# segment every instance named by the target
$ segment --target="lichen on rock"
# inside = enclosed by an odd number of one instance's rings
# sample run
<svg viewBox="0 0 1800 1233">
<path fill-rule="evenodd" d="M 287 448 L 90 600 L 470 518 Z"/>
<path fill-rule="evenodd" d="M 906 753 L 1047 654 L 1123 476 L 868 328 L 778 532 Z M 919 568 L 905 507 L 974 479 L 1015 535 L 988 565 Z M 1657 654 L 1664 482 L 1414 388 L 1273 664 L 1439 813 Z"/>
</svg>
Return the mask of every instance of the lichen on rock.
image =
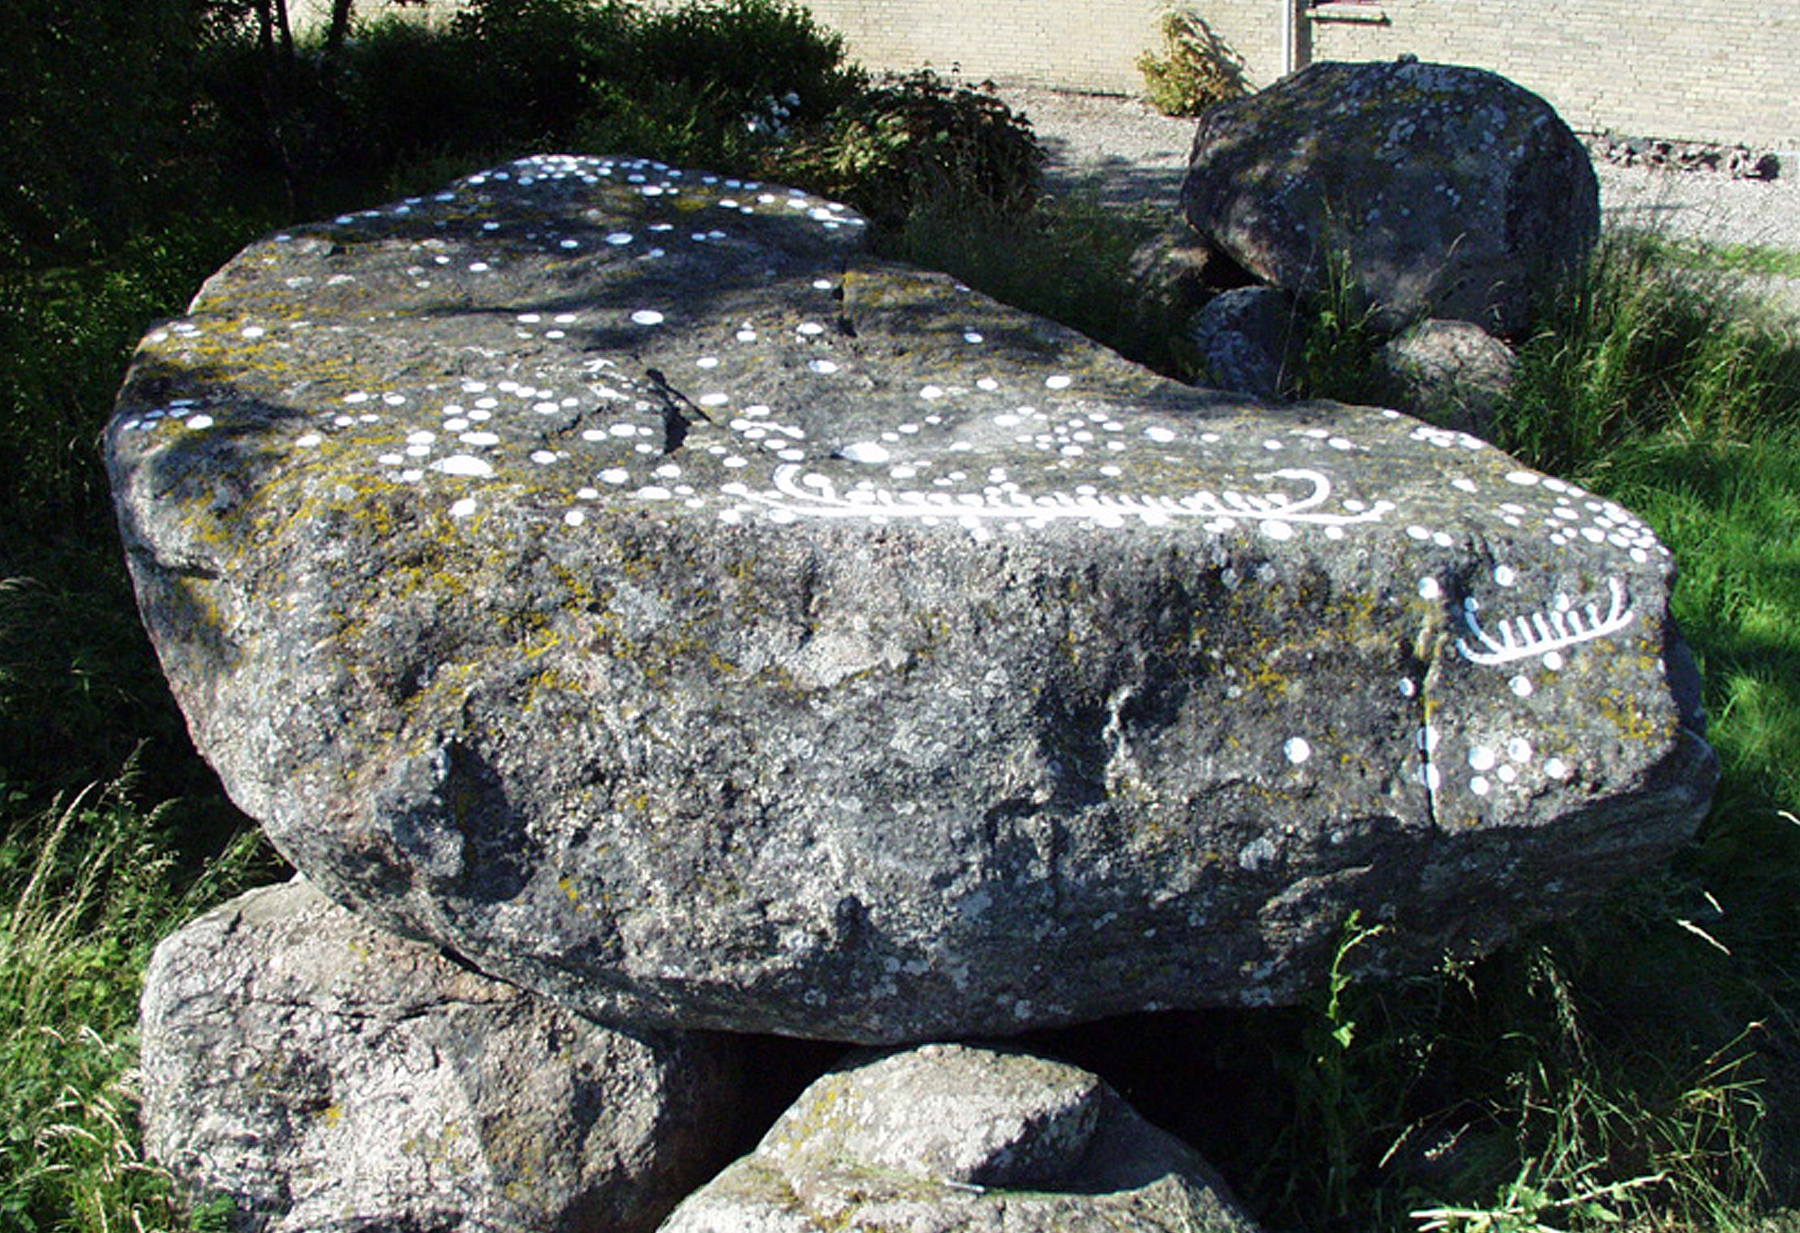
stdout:
<svg viewBox="0 0 1800 1233">
<path fill-rule="evenodd" d="M 1316 402 L 1276 408 L 1159 379 L 1063 328 L 864 252 L 853 214 L 803 193 L 626 159 L 541 158 L 468 178 L 437 194 L 268 237 L 239 256 L 141 347 L 106 439 L 122 530 L 146 621 L 196 739 L 235 799 L 311 879 L 372 918 L 610 1024 L 768 1032 L 876 1043 L 1018 1030 L 1155 1007 L 1292 1000 L 1319 981 L 1349 912 L 1392 923 L 1370 961 L 1392 971 L 1498 941 L 1523 922 L 1568 910 L 1686 839 L 1705 807 L 1713 772 L 1668 606 L 1670 555 L 1630 512 L 1465 437 L 1385 411 Z"/>
</svg>

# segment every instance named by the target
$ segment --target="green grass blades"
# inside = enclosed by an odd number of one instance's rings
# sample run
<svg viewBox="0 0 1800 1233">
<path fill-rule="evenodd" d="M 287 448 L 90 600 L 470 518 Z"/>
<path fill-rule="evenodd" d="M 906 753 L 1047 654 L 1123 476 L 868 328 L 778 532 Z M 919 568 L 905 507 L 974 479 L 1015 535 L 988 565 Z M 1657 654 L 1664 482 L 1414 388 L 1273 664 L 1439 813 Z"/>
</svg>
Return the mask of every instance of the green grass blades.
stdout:
<svg viewBox="0 0 1800 1233">
<path fill-rule="evenodd" d="M 1657 240 L 1631 233 L 1607 236 L 1585 275 L 1543 306 L 1538 331 L 1519 348 L 1520 378 L 1511 410 L 1502 423 L 1499 444 L 1534 465 L 1559 473 L 1590 473 L 1607 465 L 1609 452 L 1669 432 L 1688 440 L 1747 440 L 1763 432 L 1800 421 L 1800 356 L 1792 323 L 1770 313 L 1743 292 L 1739 282 L 1718 274 L 1697 274 L 1670 264 Z"/>
<path fill-rule="evenodd" d="M 209 864 L 203 876 L 183 882 L 159 813 L 136 804 L 129 777 L 75 794 L 44 813 L 10 817 L 0 853 L 0 980 L 0 1227 L 25 1231 L 155 1230 L 177 1228 L 167 1177 L 140 1158 L 132 1090 L 137 999 L 143 968 L 154 943 L 200 907 L 269 868 L 254 837 L 241 838 Z"/>
</svg>

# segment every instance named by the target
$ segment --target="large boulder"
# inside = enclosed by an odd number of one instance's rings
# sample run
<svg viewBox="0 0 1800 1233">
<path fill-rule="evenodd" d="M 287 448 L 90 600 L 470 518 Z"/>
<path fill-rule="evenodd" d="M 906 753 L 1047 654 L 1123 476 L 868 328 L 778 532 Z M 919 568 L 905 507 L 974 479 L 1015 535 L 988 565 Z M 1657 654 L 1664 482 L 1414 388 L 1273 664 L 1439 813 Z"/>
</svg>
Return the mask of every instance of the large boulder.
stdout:
<svg viewBox="0 0 1800 1233">
<path fill-rule="evenodd" d="M 145 1148 L 195 1196 L 231 1202 L 236 1230 L 276 1233 L 350 1233 L 367 1229 L 484 1231 L 647 1230 L 720 1163 L 741 1081 L 722 1043 L 676 1034 L 633 1038 L 593 1025 L 517 989 L 482 977 L 433 950 L 374 931 L 300 881 L 250 892 L 199 919 L 161 943 L 148 970 L 142 1012 Z"/>
<path fill-rule="evenodd" d="M 1173 1137 L 1149 1125 L 1100 1079 L 1073 1066 L 1019 1053 L 941 1043 L 906 1052 L 856 1060 L 811 1085 L 750 1154 L 684 1202 L 658 1233 L 867 1233 L 902 1228 L 914 1233 L 1047 1233 L 1100 1228 L 1128 1233 L 1181 1229 L 1197 1233 L 1254 1233 L 1255 1227 L 1200 1158 Z"/>
<path fill-rule="evenodd" d="M 1498 75 L 1481 69 L 1404 60 L 1396 63 L 1317 63 L 1250 97 L 1210 109 L 1199 123 L 1182 197 L 1185 216 L 1196 229 L 1263 281 L 1304 296 L 1352 287 L 1372 302 L 1377 323 L 1393 332 L 1425 316 L 1466 320 L 1511 337 L 1529 325 L 1533 300 L 1583 263 L 1599 232 L 1598 184 L 1585 148 L 1546 101 Z"/>
<path fill-rule="evenodd" d="M 1499 941 L 1520 923 L 1565 911 L 1688 839 L 1708 800 L 1714 760 L 1693 729 L 1696 691 L 1668 678 L 1670 555 L 1631 513 L 1463 437 L 1387 412 L 1325 404 L 1273 408 L 1159 379 L 1066 330 L 860 250 L 855 218 L 803 194 L 613 160 L 531 160 L 425 198 L 269 237 L 239 255 L 140 349 L 105 438 L 122 528 L 144 616 L 199 747 L 289 857 L 337 900 L 605 1022 L 887 1042 L 1015 1031 L 1155 1007 L 1293 1000 L 1320 981 L 1350 911 L 1391 923 L 1369 963 L 1393 970 Z"/>
</svg>

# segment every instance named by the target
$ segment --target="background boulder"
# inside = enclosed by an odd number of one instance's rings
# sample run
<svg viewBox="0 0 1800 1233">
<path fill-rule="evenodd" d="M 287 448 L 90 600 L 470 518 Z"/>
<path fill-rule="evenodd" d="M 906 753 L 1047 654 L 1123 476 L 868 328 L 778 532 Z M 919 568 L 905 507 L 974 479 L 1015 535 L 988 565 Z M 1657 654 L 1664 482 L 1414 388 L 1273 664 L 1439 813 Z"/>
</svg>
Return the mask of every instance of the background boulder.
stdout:
<svg viewBox="0 0 1800 1233">
<path fill-rule="evenodd" d="M 1302 295 L 1322 294 L 1337 280 L 1368 298 L 1381 328 L 1394 333 L 1422 317 L 1460 318 L 1510 338 L 1527 329 L 1534 300 L 1583 264 L 1599 234 L 1598 184 L 1585 148 L 1545 101 L 1495 73 L 1467 67 L 1403 61 L 1396 63 L 1317 63 L 1248 98 L 1211 108 L 1199 122 L 1181 201 L 1188 222 L 1245 268 L 1275 287 Z"/>
</svg>

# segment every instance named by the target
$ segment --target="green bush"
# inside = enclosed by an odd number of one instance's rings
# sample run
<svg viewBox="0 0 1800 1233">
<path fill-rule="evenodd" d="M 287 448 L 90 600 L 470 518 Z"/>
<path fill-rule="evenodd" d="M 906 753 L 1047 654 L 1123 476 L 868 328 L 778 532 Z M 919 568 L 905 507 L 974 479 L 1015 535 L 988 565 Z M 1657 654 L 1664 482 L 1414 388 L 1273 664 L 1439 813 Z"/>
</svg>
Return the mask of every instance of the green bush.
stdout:
<svg viewBox="0 0 1800 1233">
<path fill-rule="evenodd" d="M 1012 112 L 989 87 L 979 89 L 948 83 L 927 69 L 904 77 L 887 79 L 869 88 L 821 124 L 802 132 L 773 159 L 770 172 L 851 203 L 878 225 L 896 230 L 918 211 L 949 216 L 1023 216 L 1038 198 L 1044 154 L 1026 120 Z"/>
<path fill-rule="evenodd" d="M 1146 98 L 1157 111 L 1169 116 L 1196 117 L 1212 105 L 1248 94 L 1244 61 L 1197 16 L 1181 10 L 1166 12 L 1158 23 L 1164 47 L 1162 56 L 1147 52 L 1139 56 L 1136 65 L 1146 81 Z"/>
<path fill-rule="evenodd" d="M 750 131 L 764 131 L 772 138 L 803 118 L 825 116 L 850 99 L 867 82 L 864 73 L 845 62 L 843 37 L 818 25 L 805 9 L 775 0 L 720 0 L 647 13 L 638 36 L 639 72 L 646 82 L 683 82 L 706 94 L 724 120 Z"/>
</svg>

